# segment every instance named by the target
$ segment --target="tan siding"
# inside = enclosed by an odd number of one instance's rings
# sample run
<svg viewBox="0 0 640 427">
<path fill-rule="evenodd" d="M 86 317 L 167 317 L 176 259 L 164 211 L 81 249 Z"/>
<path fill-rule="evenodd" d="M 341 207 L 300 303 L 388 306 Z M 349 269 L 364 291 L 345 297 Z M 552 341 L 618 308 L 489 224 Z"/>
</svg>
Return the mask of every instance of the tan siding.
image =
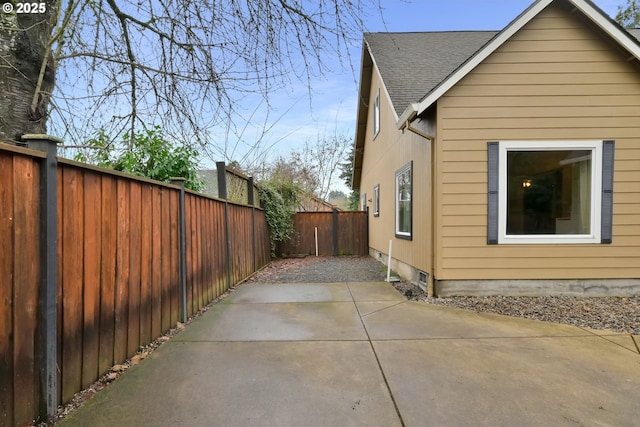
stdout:
<svg viewBox="0 0 640 427">
<path fill-rule="evenodd" d="M 523 28 L 438 101 L 438 125 L 436 185 L 437 198 L 436 239 L 437 244 L 436 273 L 438 279 L 532 279 L 639 278 L 640 271 L 640 68 L 588 27 L 578 17 L 552 5 Z M 608 245 L 486 245 L 487 142 L 506 140 L 579 140 L 616 139 L 613 243 Z"/>
<path fill-rule="evenodd" d="M 503 276 L 510 278 L 533 278 L 541 280 L 548 279 L 568 278 L 579 279 L 612 279 L 609 269 L 604 269 L 601 267 L 592 268 L 588 267 L 580 268 L 552 268 L 550 267 L 538 268 L 530 263 L 526 267 L 507 265 L 502 266 L 498 265 L 488 265 L 482 264 L 473 268 L 474 274 L 473 279 L 480 280 L 492 280 L 496 279 L 494 271 L 499 269 L 503 272 Z M 468 271 L 456 268 L 451 266 L 447 266 L 447 280 L 470 280 Z M 637 278 L 637 269 L 632 267 L 626 268 L 616 268 L 616 277 L 621 279 L 628 278 L 633 279 Z M 575 273 L 579 269 L 579 274 Z"/>
<path fill-rule="evenodd" d="M 362 175 L 360 188 L 361 194 L 365 192 L 370 213 L 369 218 L 369 246 L 387 255 L 389 240 L 393 240 L 393 257 L 420 270 L 431 272 L 431 214 L 429 152 L 429 143 L 422 138 L 410 132 L 403 133 L 396 128 L 396 118 L 378 74 L 374 67 L 370 98 L 373 102 L 379 87 L 381 96 L 380 108 L 381 112 L 381 126 L 379 134 L 374 139 L 372 134 L 373 108 L 369 107 L 368 127 L 366 133 Z M 413 211 L 412 240 L 399 239 L 395 237 L 395 172 L 413 159 Z M 373 211 L 373 190 L 375 185 L 380 185 L 380 217 L 373 217 Z"/>
<path fill-rule="evenodd" d="M 486 247 L 486 232 L 479 232 L 477 227 L 465 226 L 467 227 L 447 227 L 443 228 L 443 233 L 447 239 L 445 239 L 447 246 L 443 249 L 454 248 L 474 248 L 474 256 L 478 256 L 475 252 L 475 248 L 482 248 Z M 616 244 L 615 248 L 636 247 L 638 236 L 627 234 L 617 238 Z M 566 250 L 573 250 L 574 246 L 559 245 L 552 248 L 563 248 L 560 254 L 566 254 Z M 489 255 L 492 257 L 498 256 L 499 250 L 496 250 Z M 510 252 L 517 254 L 510 246 L 503 246 Z M 601 251 L 601 247 L 585 246 L 587 248 L 593 248 L 597 251 Z M 549 246 L 542 246 L 545 252 L 549 249 Z M 625 256 L 628 255 L 627 249 L 623 249 Z M 455 256 L 455 253 L 449 253 L 448 256 Z M 628 229 L 631 234 L 633 229 Z"/>
<path fill-rule="evenodd" d="M 447 205 L 462 206 L 460 205 L 468 206 L 477 205 L 486 206 L 487 202 L 487 194 L 446 194 L 441 199 L 441 203 L 446 207 Z"/>
<path fill-rule="evenodd" d="M 552 118 L 598 118 L 605 117 L 606 119 L 622 117 L 625 118 L 632 117 L 636 117 L 638 113 L 638 105 L 626 106 L 617 106 L 606 111 L 602 111 L 601 105 L 596 106 L 579 106 L 569 109 L 565 106 L 528 106 L 525 112 L 523 108 L 515 111 L 510 111 L 514 106 L 494 107 L 485 107 L 448 108 L 448 118 L 453 119 L 462 119 L 466 120 L 470 117 L 474 117 L 478 119 L 489 119 L 493 120 L 497 117 L 523 118 L 534 117 L 547 119 Z"/>
<path fill-rule="evenodd" d="M 549 108 L 564 107 L 568 107 L 577 108 L 586 106 L 593 107 L 589 100 L 592 100 L 591 95 L 583 95 L 541 96 L 537 94 L 525 97 L 505 95 L 500 96 L 500 104 L 502 108 L 511 107 L 545 107 Z M 473 108 L 473 107 L 490 108 L 494 108 L 496 103 L 492 96 L 474 97 L 460 97 L 451 97 L 447 99 L 447 106 L 452 109 L 456 107 Z M 637 95 L 629 94 L 623 94 L 611 95 L 606 94 L 597 96 L 598 106 L 605 107 L 637 106 Z"/>
</svg>

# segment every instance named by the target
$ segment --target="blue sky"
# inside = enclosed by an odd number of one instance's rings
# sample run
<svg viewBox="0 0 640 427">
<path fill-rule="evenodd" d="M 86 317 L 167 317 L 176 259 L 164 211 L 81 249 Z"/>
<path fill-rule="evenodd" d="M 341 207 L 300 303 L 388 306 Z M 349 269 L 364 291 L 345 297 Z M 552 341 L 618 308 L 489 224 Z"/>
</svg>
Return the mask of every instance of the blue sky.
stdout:
<svg viewBox="0 0 640 427">
<path fill-rule="evenodd" d="M 350 53 L 353 69 L 340 66 L 338 58 L 325 59 L 333 71 L 314 83 L 310 98 L 307 88 L 303 85 L 273 94 L 269 100 L 275 108 L 268 121 L 275 124 L 263 143 L 269 147 L 269 155 L 286 154 L 296 147 L 303 145 L 305 141 L 337 134 L 353 138 L 355 132 L 357 85 L 361 56 L 361 41 L 351 46 Z M 383 23 L 380 14 L 373 13 L 366 21 L 367 31 L 384 32 L 467 30 L 501 30 L 531 4 L 531 0 L 381 0 Z M 626 4 L 626 0 L 595 0 L 596 4 L 611 16 L 616 16 L 618 6 Z M 248 144 L 262 132 L 257 126 L 248 128 L 244 135 Z M 248 103 L 242 107 L 248 112 L 253 111 L 254 105 Z M 241 148 L 233 158 L 240 158 Z"/>
</svg>

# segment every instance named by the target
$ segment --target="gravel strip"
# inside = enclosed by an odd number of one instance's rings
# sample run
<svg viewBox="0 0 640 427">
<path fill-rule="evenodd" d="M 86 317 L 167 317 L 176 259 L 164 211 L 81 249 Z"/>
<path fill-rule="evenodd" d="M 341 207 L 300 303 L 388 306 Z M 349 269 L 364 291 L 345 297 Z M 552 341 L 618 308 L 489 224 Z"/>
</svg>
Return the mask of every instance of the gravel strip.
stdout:
<svg viewBox="0 0 640 427">
<path fill-rule="evenodd" d="M 640 335 L 640 296 L 622 298 L 618 297 L 610 297 L 586 298 L 563 296 L 529 297 L 506 297 L 502 296 L 429 298 L 419 287 L 407 282 L 398 282 L 393 284 L 398 291 L 410 300 L 471 310 L 566 324 L 595 329 Z M 386 277 L 386 266 L 371 257 L 317 257 L 309 256 L 304 258 L 295 258 L 277 259 L 253 276 L 247 281 L 255 283 L 327 283 L 331 282 L 384 281 Z"/>
<path fill-rule="evenodd" d="M 333 283 L 349 281 L 355 282 L 372 281 L 383 281 L 386 276 L 385 266 L 371 257 L 354 256 L 332 257 L 322 257 L 308 256 L 299 258 L 284 258 L 275 260 L 251 277 L 247 282 L 262 283 Z"/>
<path fill-rule="evenodd" d="M 559 323 L 600 330 L 609 330 L 615 332 L 640 335 L 640 296 L 628 297 L 583 297 L 560 296 L 526 297 L 489 296 L 481 297 L 466 297 L 462 296 L 439 298 L 428 297 L 421 289 L 410 283 L 401 282 L 394 284 L 395 288 L 410 300 L 471 310 L 478 312 L 485 312 L 544 321 Z"/>
</svg>

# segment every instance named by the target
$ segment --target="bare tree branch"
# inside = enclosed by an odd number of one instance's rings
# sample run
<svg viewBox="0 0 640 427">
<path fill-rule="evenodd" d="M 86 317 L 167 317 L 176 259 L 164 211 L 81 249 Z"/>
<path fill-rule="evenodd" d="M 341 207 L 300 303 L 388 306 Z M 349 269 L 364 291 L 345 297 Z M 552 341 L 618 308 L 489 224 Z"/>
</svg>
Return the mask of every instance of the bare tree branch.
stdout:
<svg viewBox="0 0 640 427">
<path fill-rule="evenodd" d="M 212 0 L 204 3 L 190 0 L 53 0 L 47 5 L 46 25 L 26 20 L 14 25 L 15 16 L 1 16 L 0 39 L 13 37 L 6 27 L 45 37 L 44 43 L 36 55 L 28 59 L 34 66 L 24 67 L 14 56 L 10 41 L 0 48 L 0 83 L 9 80 L 13 98 L 24 97 L 23 86 L 27 88 L 32 118 L 18 119 L 18 115 L 5 113 L 12 103 L 0 103 L 0 133 L 13 136 L 25 131 L 35 119 L 44 128 L 49 108 L 55 119 L 51 121 L 57 135 L 69 141 L 69 145 L 83 146 L 95 131 L 102 128 L 115 139 L 122 133 L 134 134 L 136 127 L 162 126 L 168 135 L 177 135 L 211 153 L 236 155 L 246 133 L 246 115 L 237 109 L 239 102 L 249 96 L 259 96 L 263 101 L 254 103 L 269 111 L 272 92 L 302 81 L 310 94 L 314 81 L 327 70 L 326 61 L 327 55 L 347 57 L 349 44 L 360 39 L 366 15 L 379 9 L 378 0 L 331 0 L 320 2 L 297 0 Z M 212 141 L 211 132 L 221 126 L 228 132 L 224 141 Z M 9 131 L 5 125 L 9 118 L 17 124 Z M 52 78 L 54 68 L 57 75 L 55 91 Z M 264 123 L 263 132 L 269 132 L 271 124 Z"/>
</svg>

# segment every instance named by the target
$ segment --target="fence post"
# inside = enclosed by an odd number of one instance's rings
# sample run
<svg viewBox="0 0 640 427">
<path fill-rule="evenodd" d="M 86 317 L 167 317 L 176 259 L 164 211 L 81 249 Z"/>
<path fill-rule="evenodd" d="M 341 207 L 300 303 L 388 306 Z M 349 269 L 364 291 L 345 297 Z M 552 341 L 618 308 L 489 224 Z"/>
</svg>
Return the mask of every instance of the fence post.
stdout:
<svg viewBox="0 0 640 427">
<path fill-rule="evenodd" d="M 182 323 L 186 323 L 188 319 L 187 306 L 187 284 L 186 261 L 186 226 L 185 203 L 185 178 L 171 178 L 171 183 L 180 187 L 179 204 L 179 263 L 180 285 L 180 306 Z"/>
<path fill-rule="evenodd" d="M 216 166 L 218 181 L 218 197 L 224 200 L 225 242 L 227 266 L 227 274 L 228 288 L 232 287 L 232 268 L 231 255 L 230 238 L 229 215 L 228 195 L 226 177 L 226 166 L 224 162 L 216 162 Z"/>
<path fill-rule="evenodd" d="M 62 141 L 51 136 L 38 134 L 27 134 L 22 137 L 27 143 L 28 147 L 46 153 L 46 158 L 40 162 L 40 198 L 41 202 L 40 221 L 40 263 L 41 277 L 38 291 L 39 297 L 38 317 L 39 328 L 38 345 L 40 356 L 40 406 L 39 410 L 40 416 L 47 420 L 55 415 L 57 406 L 57 276 L 57 144 Z"/>
<path fill-rule="evenodd" d="M 336 208 L 333 208 L 333 234 L 332 238 L 333 248 L 333 256 L 337 256 L 338 254 L 338 235 L 339 237 L 338 230 L 338 213 Z"/>
<path fill-rule="evenodd" d="M 256 213 L 255 205 L 254 182 L 254 178 L 249 176 L 247 186 L 248 184 L 248 203 L 251 207 L 251 221 L 252 255 L 253 264 L 252 266 L 252 270 L 254 273 L 257 269 L 256 243 L 255 218 L 255 211 Z"/>
</svg>

